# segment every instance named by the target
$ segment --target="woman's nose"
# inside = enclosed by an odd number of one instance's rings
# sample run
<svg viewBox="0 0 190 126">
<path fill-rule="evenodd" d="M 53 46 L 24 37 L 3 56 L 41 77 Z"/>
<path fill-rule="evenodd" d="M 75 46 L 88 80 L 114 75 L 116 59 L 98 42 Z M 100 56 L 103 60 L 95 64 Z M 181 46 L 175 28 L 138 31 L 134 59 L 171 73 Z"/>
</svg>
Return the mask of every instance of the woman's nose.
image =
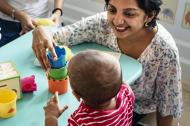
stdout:
<svg viewBox="0 0 190 126">
<path fill-rule="evenodd" d="M 114 20 L 115 25 L 120 25 L 124 24 L 125 20 L 124 22 L 124 18 L 122 14 L 116 14 Z"/>
</svg>

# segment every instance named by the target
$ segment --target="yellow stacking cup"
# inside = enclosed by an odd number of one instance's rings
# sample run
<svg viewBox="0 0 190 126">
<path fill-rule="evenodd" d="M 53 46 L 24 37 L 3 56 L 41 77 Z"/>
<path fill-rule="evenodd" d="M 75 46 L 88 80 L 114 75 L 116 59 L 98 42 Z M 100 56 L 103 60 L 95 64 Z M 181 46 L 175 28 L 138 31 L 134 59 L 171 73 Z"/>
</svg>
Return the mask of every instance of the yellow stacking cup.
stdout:
<svg viewBox="0 0 190 126">
<path fill-rule="evenodd" d="M 35 19 L 37 26 L 43 25 L 44 26 L 55 26 L 56 24 L 51 20 L 47 18 L 38 18 L 36 19 Z"/>
<path fill-rule="evenodd" d="M 0 89 L 0 118 L 8 118 L 14 116 L 16 113 L 16 104 L 17 96 L 15 92 L 13 90 L 9 89 L 2 89 L 4 88 Z"/>
</svg>

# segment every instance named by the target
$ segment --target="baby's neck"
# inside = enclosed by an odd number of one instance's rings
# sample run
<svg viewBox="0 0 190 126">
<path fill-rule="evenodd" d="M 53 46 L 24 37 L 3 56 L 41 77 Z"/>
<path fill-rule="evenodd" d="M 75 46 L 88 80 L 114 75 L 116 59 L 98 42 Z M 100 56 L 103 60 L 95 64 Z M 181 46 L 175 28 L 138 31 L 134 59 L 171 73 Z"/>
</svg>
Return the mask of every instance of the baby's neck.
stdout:
<svg viewBox="0 0 190 126">
<path fill-rule="evenodd" d="M 116 102 L 115 97 L 110 100 L 102 104 L 98 105 L 93 105 L 88 103 L 84 101 L 85 104 L 94 109 L 98 109 L 107 110 L 111 110 L 116 108 Z"/>
</svg>

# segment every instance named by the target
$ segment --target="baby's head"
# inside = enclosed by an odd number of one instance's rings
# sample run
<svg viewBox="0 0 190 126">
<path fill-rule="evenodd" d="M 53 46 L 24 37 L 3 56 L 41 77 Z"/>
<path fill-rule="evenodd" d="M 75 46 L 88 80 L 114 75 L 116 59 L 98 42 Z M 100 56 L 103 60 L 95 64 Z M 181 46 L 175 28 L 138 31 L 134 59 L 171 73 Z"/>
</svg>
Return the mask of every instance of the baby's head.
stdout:
<svg viewBox="0 0 190 126">
<path fill-rule="evenodd" d="M 112 56 L 108 54 L 98 51 L 92 50 L 88 50 L 79 53 L 73 57 L 70 61 L 68 65 L 68 72 L 71 86 L 74 92 L 80 96 L 85 102 L 95 105 L 101 104 L 106 102 L 110 100 L 115 96 L 116 96 L 119 91 L 121 87 L 122 81 L 122 76 L 119 61 Z"/>
</svg>

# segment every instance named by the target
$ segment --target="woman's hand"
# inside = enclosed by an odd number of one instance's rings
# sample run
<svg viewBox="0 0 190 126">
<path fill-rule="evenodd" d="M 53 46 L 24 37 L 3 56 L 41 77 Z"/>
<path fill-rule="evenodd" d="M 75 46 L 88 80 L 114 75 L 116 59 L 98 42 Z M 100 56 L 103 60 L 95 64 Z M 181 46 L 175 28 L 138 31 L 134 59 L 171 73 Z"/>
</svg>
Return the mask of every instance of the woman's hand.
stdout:
<svg viewBox="0 0 190 126">
<path fill-rule="evenodd" d="M 35 28 L 36 24 L 34 20 L 27 14 L 23 11 L 17 11 L 15 12 L 16 16 L 16 19 L 20 21 L 21 23 L 22 30 L 21 31 L 19 34 L 22 35 L 26 33 Z"/>
<path fill-rule="evenodd" d="M 34 29 L 32 33 L 33 33 L 33 38 L 32 47 L 35 54 L 37 58 L 43 69 L 45 69 L 47 71 L 49 70 L 51 66 L 50 65 L 47 57 L 46 50 L 47 49 L 49 50 L 54 60 L 57 60 L 57 56 L 54 49 L 54 42 L 52 34 L 51 34 L 47 31 L 41 26 L 38 26 L 38 27 Z"/>
<path fill-rule="evenodd" d="M 173 116 L 170 115 L 163 117 L 161 115 L 158 111 L 157 109 L 157 117 L 156 115 L 157 119 L 157 126 L 172 126 L 173 120 Z"/>
<path fill-rule="evenodd" d="M 56 12 L 53 14 L 52 15 L 49 19 L 53 21 L 56 25 L 59 25 L 60 21 L 60 13 L 57 12 L 59 11 Z"/>
</svg>

